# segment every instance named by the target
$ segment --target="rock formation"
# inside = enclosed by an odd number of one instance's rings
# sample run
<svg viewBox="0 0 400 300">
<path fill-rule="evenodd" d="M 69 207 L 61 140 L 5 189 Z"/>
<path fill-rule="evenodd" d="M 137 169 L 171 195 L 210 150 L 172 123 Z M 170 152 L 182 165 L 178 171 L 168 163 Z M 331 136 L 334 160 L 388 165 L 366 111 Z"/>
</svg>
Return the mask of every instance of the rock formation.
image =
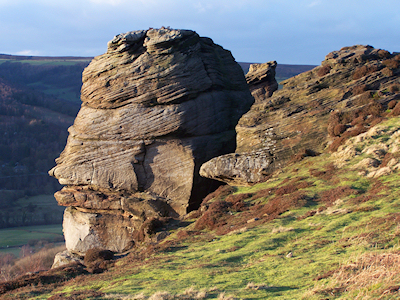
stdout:
<svg viewBox="0 0 400 300">
<path fill-rule="evenodd" d="M 263 178 L 270 162 L 270 153 L 259 151 L 250 153 L 233 153 L 217 157 L 212 160 L 211 168 L 207 168 L 208 164 L 201 170 L 201 175 L 236 185 L 246 185 L 250 182 L 258 182 Z M 261 102 L 270 97 L 278 88 L 278 84 L 275 78 L 275 70 L 277 65 L 276 60 L 262 64 L 251 64 L 248 72 L 246 75 L 246 80 L 252 95 L 257 103 Z"/>
<path fill-rule="evenodd" d="M 272 96 L 256 102 L 249 111 L 240 120 L 236 127 L 237 135 L 237 145 L 236 152 L 215 158 L 202 165 L 200 172 L 202 176 L 219 180 L 236 185 L 248 185 L 265 179 L 276 170 L 288 164 L 289 161 L 309 155 L 314 155 L 328 147 L 333 151 L 349 137 L 358 135 L 384 118 L 389 109 L 395 106 L 399 97 L 400 56 L 369 46 L 358 45 L 351 47 L 346 47 L 328 54 L 320 66 L 282 82 L 284 88 L 274 92 Z"/>
<path fill-rule="evenodd" d="M 275 78 L 276 73 L 275 71 L 277 64 L 276 60 L 262 64 L 251 64 L 248 72 L 246 75 L 246 80 L 249 86 L 252 95 L 255 99 L 256 103 L 263 101 L 267 98 L 272 96 L 273 92 L 278 89 L 278 84 Z"/>
<path fill-rule="evenodd" d="M 247 111 L 254 101 L 250 93 L 240 66 L 235 62 L 230 52 L 213 43 L 211 39 L 200 37 L 193 31 L 162 28 L 136 31 L 118 35 L 108 43 L 107 53 L 96 57 L 83 72 L 83 84 L 81 94 L 82 106 L 69 133 L 67 144 L 50 173 L 66 186 L 55 194 L 58 204 L 69 207 L 65 210 L 63 227 L 68 251 L 84 252 L 93 247 L 121 251 L 133 245 L 146 219 L 182 215 L 192 208 L 196 208 L 215 183 L 198 175 L 201 164 L 215 156 L 234 151 L 235 147 L 235 126 L 241 115 Z"/>
</svg>

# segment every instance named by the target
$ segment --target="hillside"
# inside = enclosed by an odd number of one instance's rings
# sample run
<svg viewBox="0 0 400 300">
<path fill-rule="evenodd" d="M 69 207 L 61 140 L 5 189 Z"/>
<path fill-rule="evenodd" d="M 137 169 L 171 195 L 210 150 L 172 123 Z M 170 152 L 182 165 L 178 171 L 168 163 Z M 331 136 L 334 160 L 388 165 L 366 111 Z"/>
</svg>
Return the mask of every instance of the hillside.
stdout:
<svg viewBox="0 0 400 300">
<path fill-rule="evenodd" d="M 192 213 L 177 227 L 168 229 L 169 236 L 161 242 L 143 246 L 113 262 L 92 264 L 91 270 L 96 273 L 108 268 L 104 273 L 95 275 L 85 274 L 84 271 L 53 270 L 46 279 L 28 275 L 11 286 L 34 284 L 3 295 L 4 299 L 225 299 L 394 299 L 398 293 L 399 272 L 397 266 L 399 258 L 399 194 L 400 188 L 397 171 L 377 177 L 359 175 L 372 167 L 377 172 L 395 164 L 391 153 L 398 143 L 400 119 L 396 116 L 372 128 L 360 137 L 352 138 L 341 151 L 346 151 L 346 147 L 355 146 L 357 153 L 343 162 L 344 155 L 326 152 L 316 157 L 307 157 L 288 166 L 265 182 L 249 187 L 223 187 L 206 198 L 200 210 Z M 378 152 L 371 149 L 382 149 L 384 144 L 388 149 L 382 163 L 374 168 L 364 162 L 377 158 Z M 54 282 L 49 285 L 33 286 L 39 283 Z M 2 284 L 1 289 L 7 289 L 7 285 Z M 72 281 L 65 276 L 76 277 Z"/>
<path fill-rule="evenodd" d="M 62 212 L 55 206 L 46 212 L 40 212 L 28 209 L 27 205 L 31 202 L 27 197 L 45 194 L 53 194 L 59 187 L 58 182 L 48 176 L 47 171 L 54 165 L 54 160 L 59 154 L 65 144 L 67 136 L 67 128 L 71 125 L 80 105 L 76 100 L 72 101 L 58 97 L 39 87 L 41 83 L 49 88 L 52 83 L 52 89 L 57 85 L 73 86 L 79 91 L 79 79 L 82 66 L 74 66 L 65 77 L 59 75 L 65 71 L 64 67 L 39 65 L 17 62 L 1 59 L 0 64 L 0 193 L 0 205 L 1 209 L 0 218 L 0 228 L 14 226 L 61 222 Z M 75 76 L 78 80 L 68 81 Z"/>
<path fill-rule="evenodd" d="M 215 161 L 204 174 L 229 183 L 220 187 L 204 198 L 198 209 L 178 216 L 158 215 L 156 206 L 161 197 L 153 200 L 154 193 L 148 192 L 146 198 L 133 198 L 146 193 L 115 190 L 82 186 L 79 180 L 60 191 L 58 201 L 69 207 L 69 230 L 80 237 L 77 246 L 84 240 L 90 247 L 90 238 L 117 243 L 122 237 L 114 227 L 133 231 L 133 243 L 117 253 L 110 251 L 112 244 L 102 248 L 80 249 L 73 244 L 67 245 L 67 250 L 57 255 L 55 267 L 47 272 L 32 268 L 31 273 L 0 284 L 2 299 L 311 299 L 395 299 L 399 297 L 399 219 L 400 119 L 400 86 L 398 80 L 400 69 L 400 56 L 369 46 L 357 45 L 329 53 L 320 66 L 285 81 L 282 89 L 275 91 L 269 99 L 260 97 L 240 120 L 236 128 L 238 135 L 236 152 L 209 160 L 201 168 Z M 125 59 L 118 50 L 130 48 L 126 44 L 130 37 L 135 43 L 133 49 L 145 52 L 136 42 L 143 42 L 146 34 L 155 39 L 152 51 L 145 56 L 164 63 L 165 54 L 181 56 L 179 51 L 173 52 L 173 45 L 196 45 L 200 40 L 191 32 L 172 32 L 167 38 L 179 36 L 174 42 L 158 44 L 164 31 L 130 33 L 109 43 L 111 50 L 91 66 L 85 75 L 87 82 L 96 84 L 97 75 L 103 62 L 116 57 L 114 63 L 125 63 Z M 89 98 L 92 85 L 87 83 L 85 92 L 87 105 L 118 106 L 118 101 L 132 101 L 130 97 L 115 98 L 109 104 L 104 97 Z M 89 129 L 80 134 L 84 142 L 71 144 L 76 148 L 64 153 L 64 159 L 73 156 L 77 147 L 93 141 Z M 101 131 L 105 136 L 117 128 L 115 139 L 121 135 L 114 117 L 106 131 Z M 275 64 L 260 66 L 266 78 L 270 76 Z M 79 137 L 79 130 L 92 128 L 78 125 L 90 115 L 77 121 L 74 138 Z M 181 61 L 170 57 L 168 62 L 176 62 L 172 71 L 179 69 Z M 109 69 L 101 75 L 111 79 L 116 74 Z M 138 79 L 148 78 L 151 84 L 153 77 L 146 73 Z M 159 69 L 171 71 L 168 64 L 162 64 Z M 147 99 L 145 88 L 139 99 Z M 142 81 L 134 82 L 139 86 L 147 87 Z M 108 115 L 103 115 L 101 123 L 106 123 Z M 208 48 L 203 44 L 192 49 Z M 150 102 L 150 108 L 160 104 Z M 104 90 L 115 96 L 112 89 Z M 190 44 L 185 38 L 193 38 Z"/>
</svg>

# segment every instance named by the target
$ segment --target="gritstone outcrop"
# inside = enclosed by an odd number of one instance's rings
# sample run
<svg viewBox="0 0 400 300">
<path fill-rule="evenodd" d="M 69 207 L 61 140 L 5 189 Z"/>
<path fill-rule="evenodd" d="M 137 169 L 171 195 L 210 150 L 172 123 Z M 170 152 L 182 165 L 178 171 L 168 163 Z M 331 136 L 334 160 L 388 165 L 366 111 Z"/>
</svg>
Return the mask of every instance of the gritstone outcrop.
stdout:
<svg viewBox="0 0 400 300">
<path fill-rule="evenodd" d="M 332 152 L 349 137 L 358 135 L 383 119 L 388 108 L 394 107 L 399 97 L 400 55 L 391 54 L 387 51 L 367 46 L 357 45 L 329 53 L 320 66 L 282 82 L 283 88 L 273 93 L 271 97 L 257 100 L 248 113 L 244 114 L 236 127 L 237 135 L 237 147 L 235 153 L 224 155 L 213 159 L 202 165 L 200 172 L 202 176 L 219 180 L 235 185 L 249 185 L 266 179 L 272 173 L 288 164 L 291 160 L 317 154 L 329 146 Z"/>
<path fill-rule="evenodd" d="M 69 133 L 67 144 L 50 173 L 66 186 L 54 195 L 59 204 L 67 207 L 64 217 L 64 232 L 68 251 L 84 252 L 93 247 L 122 251 L 134 243 L 137 234 L 146 219 L 182 215 L 192 208 L 197 208 L 201 200 L 216 185 L 211 180 L 200 177 L 198 173 L 201 164 L 215 156 L 234 151 L 235 147 L 235 126 L 242 114 L 248 110 L 254 101 L 250 93 L 240 66 L 235 62 L 230 52 L 192 31 L 162 28 L 129 32 L 118 35 L 108 43 L 107 53 L 96 57 L 83 72 L 83 84 L 81 94 L 82 106 Z"/>
<path fill-rule="evenodd" d="M 276 73 L 277 61 L 272 61 L 262 64 L 251 64 L 248 72 L 246 75 L 246 82 L 248 83 L 251 93 L 254 98 L 256 103 L 263 101 L 267 98 L 272 96 L 273 92 L 275 92 L 278 88 L 278 84 L 275 78 Z"/>
</svg>

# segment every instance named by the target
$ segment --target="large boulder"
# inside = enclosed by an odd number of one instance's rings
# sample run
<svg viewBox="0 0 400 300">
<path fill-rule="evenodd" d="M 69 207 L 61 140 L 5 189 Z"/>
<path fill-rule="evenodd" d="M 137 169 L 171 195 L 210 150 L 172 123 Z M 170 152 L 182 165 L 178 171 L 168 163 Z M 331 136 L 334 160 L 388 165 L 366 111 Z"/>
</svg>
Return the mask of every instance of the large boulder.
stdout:
<svg viewBox="0 0 400 300">
<path fill-rule="evenodd" d="M 65 213 L 64 229 L 68 249 L 83 252 L 93 246 L 106 248 L 115 251 L 121 251 L 131 242 L 134 233 L 148 217 L 159 217 L 183 215 L 189 210 L 198 207 L 202 198 L 216 186 L 215 182 L 197 175 L 201 164 L 213 157 L 235 151 L 235 126 L 242 114 L 248 111 L 254 100 L 250 93 L 240 66 L 234 60 L 230 52 L 215 44 L 211 39 L 201 37 L 193 31 L 162 28 L 129 32 L 118 35 L 110 42 L 106 53 L 95 58 L 83 72 L 83 84 L 81 94 L 82 106 L 69 133 L 67 144 L 50 173 L 67 187 L 54 195 L 61 205 L 72 206 Z"/>
<path fill-rule="evenodd" d="M 200 172 L 202 176 L 226 182 L 233 185 L 250 185 L 265 179 L 275 171 L 285 166 L 291 161 L 324 151 L 328 147 L 332 152 L 349 137 L 363 132 L 381 120 L 387 112 L 390 102 L 393 107 L 399 98 L 400 56 L 381 49 L 376 49 L 370 46 L 357 45 L 329 53 L 320 66 L 282 82 L 283 88 L 273 93 L 271 97 L 258 100 L 247 113 L 243 115 L 236 127 L 237 135 L 237 147 L 235 153 L 214 158 L 202 165 Z"/>
</svg>

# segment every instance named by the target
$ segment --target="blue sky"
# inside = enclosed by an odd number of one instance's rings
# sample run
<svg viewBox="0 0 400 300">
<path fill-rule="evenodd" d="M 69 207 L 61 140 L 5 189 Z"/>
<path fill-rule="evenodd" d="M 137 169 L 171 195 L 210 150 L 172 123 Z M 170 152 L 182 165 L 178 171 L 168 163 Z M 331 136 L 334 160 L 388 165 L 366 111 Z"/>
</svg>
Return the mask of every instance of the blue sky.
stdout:
<svg viewBox="0 0 400 300">
<path fill-rule="evenodd" d="M 61 56 L 95 56 L 105 52 L 107 43 L 117 34 L 139 29 L 156 28 L 163 26 L 194 30 L 202 36 L 210 37 L 218 44 L 231 51 L 236 60 L 242 62 L 264 62 L 274 60 L 283 64 L 319 64 L 329 52 L 348 46 L 359 44 L 367 44 L 390 51 L 400 52 L 400 0 L 225 0 L 202 0 L 198 1 L 184 0 L 0 0 L 0 53 L 28 55 Z"/>
</svg>

